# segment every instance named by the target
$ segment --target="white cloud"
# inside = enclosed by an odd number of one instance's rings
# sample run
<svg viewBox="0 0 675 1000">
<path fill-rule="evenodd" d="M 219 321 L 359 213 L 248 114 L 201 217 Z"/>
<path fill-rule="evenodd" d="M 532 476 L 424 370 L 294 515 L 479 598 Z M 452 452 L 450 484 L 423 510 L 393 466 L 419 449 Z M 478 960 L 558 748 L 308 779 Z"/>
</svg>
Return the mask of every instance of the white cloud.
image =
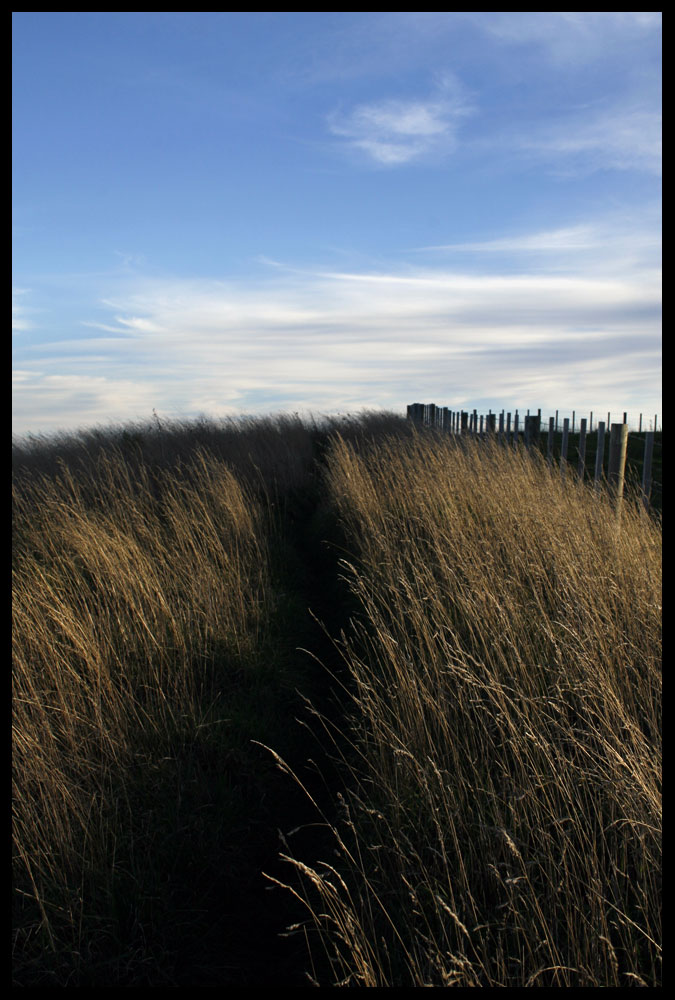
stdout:
<svg viewBox="0 0 675 1000">
<path fill-rule="evenodd" d="M 336 111 L 329 115 L 327 120 L 330 133 L 346 141 L 348 147 L 359 151 L 378 164 L 387 166 L 404 164 L 434 153 L 447 154 L 455 148 L 458 128 L 462 118 L 471 113 L 471 108 L 456 79 L 448 73 L 438 79 L 435 95 L 425 100 L 407 99 L 388 99 L 356 105 L 350 111 Z"/>
<path fill-rule="evenodd" d="M 550 269 L 507 274 L 489 266 L 484 274 L 467 273 L 455 265 L 380 272 L 283 270 L 277 263 L 262 282 L 155 281 L 141 284 L 107 304 L 123 336 L 93 337 L 54 344 L 21 357 L 15 391 L 15 431 L 149 417 L 153 407 L 163 414 L 179 416 L 287 410 L 344 411 L 371 404 L 402 409 L 415 399 L 434 400 L 452 406 L 489 396 L 501 404 L 599 409 L 660 411 L 660 275 L 646 249 L 641 267 L 633 260 L 621 267 L 626 251 L 618 239 L 610 246 L 599 244 L 600 227 L 588 224 L 474 244 L 486 252 L 509 245 L 536 252 L 547 245 Z M 575 267 L 559 273 L 557 255 L 580 245 L 588 247 Z M 589 254 L 597 258 L 595 269 L 588 266 Z"/>
</svg>

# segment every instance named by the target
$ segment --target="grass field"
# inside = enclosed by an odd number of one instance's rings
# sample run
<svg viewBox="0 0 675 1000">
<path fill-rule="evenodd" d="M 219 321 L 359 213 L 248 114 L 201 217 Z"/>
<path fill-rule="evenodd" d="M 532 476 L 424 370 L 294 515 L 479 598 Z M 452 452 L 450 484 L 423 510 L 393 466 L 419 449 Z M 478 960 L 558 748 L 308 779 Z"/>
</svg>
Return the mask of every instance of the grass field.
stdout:
<svg viewBox="0 0 675 1000">
<path fill-rule="evenodd" d="M 619 519 L 609 496 L 521 452 L 418 432 L 393 414 L 311 422 L 285 417 L 237 422 L 139 425 L 16 443 L 14 450 L 13 639 L 14 985 L 660 986 L 661 524 L 628 492 Z"/>
</svg>

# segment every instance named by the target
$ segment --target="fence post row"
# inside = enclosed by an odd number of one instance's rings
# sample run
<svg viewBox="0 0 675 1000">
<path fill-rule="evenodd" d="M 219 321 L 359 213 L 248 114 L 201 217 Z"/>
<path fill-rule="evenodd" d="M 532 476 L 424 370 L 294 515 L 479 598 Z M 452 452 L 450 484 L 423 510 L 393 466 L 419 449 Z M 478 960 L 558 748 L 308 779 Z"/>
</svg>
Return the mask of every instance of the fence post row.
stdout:
<svg viewBox="0 0 675 1000">
<path fill-rule="evenodd" d="M 407 406 L 407 418 L 419 426 L 433 427 L 453 434 L 486 437 L 499 433 L 498 440 L 517 447 L 519 439 L 519 413 L 517 408 L 513 414 L 501 410 L 497 426 L 497 415 L 490 410 L 487 415 L 478 415 L 477 409 L 456 411 L 433 404 L 414 403 Z M 607 421 L 597 421 L 597 443 L 594 474 L 594 482 L 598 487 L 603 477 L 605 437 L 606 427 L 610 426 L 610 450 L 607 480 L 619 510 L 624 488 L 628 433 L 627 412 L 622 413 L 622 423 L 609 424 L 610 412 Z M 641 489 L 643 505 L 648 509 L 650 500 L 654 443 L 658 415 L 654 415 L 653 430 L 646 431 Z M 534 417 L 527 409 L 523 430 L 524 445 L 528 448 L 539 447 L 541 432 L 541 408 Z M 593 413 L 591 412 L 589 425 L 585 417 L 580 420 L 577 473 L 582 478 L 585 470 L 587 434 L 593 432 Z M 559 414 L 557 409 L 554 416 L 549 416 L 547 443 L 547 462 L 552 466 L 554 435 L 558 432 Z M 561 475 L 565 474 L 569 445 L 570 419 L 564 417 L 560 458 Z M 570 429 L 574 433 L 576 414 L 574 410 Z M 642 432 L 642 412 L 639 416 L 639 433 Z"/>
</svg>

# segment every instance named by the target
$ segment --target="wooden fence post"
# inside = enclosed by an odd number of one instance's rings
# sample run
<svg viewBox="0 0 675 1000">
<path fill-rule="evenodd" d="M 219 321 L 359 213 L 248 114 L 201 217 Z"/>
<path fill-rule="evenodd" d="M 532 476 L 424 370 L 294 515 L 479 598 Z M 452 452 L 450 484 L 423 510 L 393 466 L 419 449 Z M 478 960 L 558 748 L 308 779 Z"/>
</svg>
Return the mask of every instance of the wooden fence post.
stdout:
<svg viewBox="0 0 675 1000">
<path fill-rule="evenodd" d="M 540 416 L 529 415 L 525 417 L 524 434 L 525 445 L 529 450 L 533 445 L 538 446 L 540 433 Z"/>
<path fill-rule="evenodd" d="M 623 495 L 628 433 L 627 423 L 611 424 L 610 439 L 610 447 L 608 473 L 608 482 L 612 493 L 616 501 L 617 509 L 619 511 Z"/>
<path fill-rule="evenodd" d="M 597 445 L 595 469 L 594 481 L 596 485 L 600 482 L 603 473 L 604 453 L 605 422 L 599 420 L 597 435 Z"/>
<path fill-rule="evenodd" d="M 423 425 L 424 419 L 424 404 L 418 403 L 412 403 L 407 408 L 407 416 L 417 425 Z"/>
<path fill-rule="evenodd" d="M 508 444 L 512 443 L 511 415 L 510 412 L 507 413 L 506 432 L 506 440 Z"/>
<path fill-rule="evenodd" d="M 554 418 L 549 416 L 549 424 L 547 444 L 547 458 L 549 466 L 552 464 L 553 449 L 554 427 Z"/>
<path fill-rule="evenodd" d="M 514 447 L 517 447 L 518 443 L 519 425 L 519 416 L 517 408 L 514 415 L 513 441 Z"/>
<path fill-rule="evenodd" d="M 578 454 L 579 454 L 578 465 L 578 474 L 581 479 L 584 479 L 585 465 L 586 441 L 586 427 L 587 423 L 586 418 L 582 418 L 580 422 L 580 434 Z"/>
<path fill-rule="evenodd" d="M 564 418 L 563 425 L 563 434 L 561 450 L 560 464 L 561 474 L 564 476 L 567 459 L 569 432 L 569 418 Z"/>
<path fill-rule="evenodd" d="M 642 501 L 647 510 L 649 507 L 649 499 L 651 488 L 651 474 L 653 450 L 654 438 L 654 432 L 646 432 L 645 439 L 645 446 L 643 462 L 642 491 Z"/>
</svg>

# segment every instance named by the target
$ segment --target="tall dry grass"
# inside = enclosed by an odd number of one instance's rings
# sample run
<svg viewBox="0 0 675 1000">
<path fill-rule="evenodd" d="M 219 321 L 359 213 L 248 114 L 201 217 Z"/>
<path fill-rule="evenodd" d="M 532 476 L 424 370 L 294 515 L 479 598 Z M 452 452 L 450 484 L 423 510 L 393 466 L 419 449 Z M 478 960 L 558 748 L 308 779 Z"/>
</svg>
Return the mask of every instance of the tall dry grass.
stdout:
<svg viewBox="0 0 675 1000">
<path fill-rule="evenodd" d="M 300 580 L 317 553 L 319 525 L 332 529 L 311 463 L 315 454 L 323 461 L 325 492 L 342 523 L 345 575 L 356 609 L 352 632 L 339 644 L 352 700 L 348 781 L 335 831 L 338 855 L 322 866 L 293 862 L 335 971 L 316 973 L 321 985 L 412 986 L 441 985 L 660 985 L 660 525 L 628 501 L 619 521 L 608 498 L 518 452 L 457 445 L 438 435 L 413 433 L 405 422 L 374 416 L 307 427 L 293 419 L 255 425 L 142 428 L 19 450 L 14 495 L 14 817 L 15 945 L 19 984 L 79 985 L 101 983 L 176 985 L 173 953 L 186 935 L 206 933 L 219 906 L 196 913 L 221 871 L 228 915 L 208 946 L 234 962 L 242 942 L 227 929 L 249 871 L 227 843 L 232 829 L 243 844 L 260 825 L 255 803 L 275 787 L 252 772 L 251 737 L 279 746 L 294 711 L 285 698 L 301 676 L 288 647 L 308 643 L 305 587 L 323 591 L 324 602 L 341 600 L 322 559 Z M 275 635 L 274 618 L 301 641 Z"/>
<path fill-rule="evenodd" d="M 285 825 L 296 800 L 280 787 L 275 771 L 251 738 L 266 738 L 295 754 L 305 735 L 292 721 L 300 703 L 296 689 L 317 685 L 315 663 L 296 650 L 316 628 L 307 611 L 307 593 L 318 570 L 306 530 L 318 501 L 314 461 L 335 428 L 353 441 L 406 422 L 393 414 L 301 420 L 297 415 L 188 422 L 161 420 L 13 440 L 13 636 L 14 972 L 17 985 L 163 985 L 255 982 L 261 950 L 273 946 L 274 918 L 256 896 L 257 858 L 276 846 L 278 825 Z M 248 929 L 266 927 L 259 943 Z"/>
<path fill-rule="evenodd" d="M 292 861 L 302 881 L 304 897 L 335 969 L 334 986 L 660 986 L 661 796 L 660 525 L 627 501 L 618 520 L 611 499 L 527 454 L 482 443 L 461 447 L 440 435 L 424 434 L 356 449 L 338 438 L 328 457 L 326 479 L 351 550 L 342 567 L 361 609 L 342 648 L 353 689 L 351 791 L 343 800 L 343 822 L 335 826 L 338 857 L 322 867 Z"/>
<path fill-rule="evenodd" d="M 19 901 L 15 915 L 16 955 L 24 974 L 32 961 L 58 979 L 60 960 L 71 977 L 92 959 L 86 949 L 118 933 L 121 908 L 134 909 L 133 894 L 152 896 L 147 877 L 164 845 L 152 840 L 162 825 L 156 814 L 178 814 L 192 776 L 165 778 L 181 747 L 189 749 L 204 727 L 224 727 L 228 690 L 235 690 L 255 653 L 269 595 L 266 512 L 223 461 L 200 451 L 176 471 L 131 462 L 120 450 L 110 449 L 99 454 L 89 471 L 74 476 L 65 464 L 58 474 L 19 476 L 14 492 L 13 621 L 13 729 L 14 882 Z"/>
<path fill-rule="evenodd" d="M 319 502 L 315 458 L 321 455 L 332 429 L 355 441 L 407 423 L 393 414 L 301 420 L 297 415 L 217 421 L 155 421 L 13 441 L 13 644 L 14 974 L 17 985 L 156 985 L 252 983 L 263 973 L 260 954 L 275 949 L 275 920 L 258 866 L 258 856 L 274 855 L 279 825 L 297 826 L 296 801 L 253 739 L 266 739 L 297 758 L 307 734 L 293 720 L 302 703 L 297 692 L 322 686 L 314 660 L 296 650 L 318 631 L 307 610 L 308 593 L 323 589 L 323 561 L 309 524 Z M 285 894 L 277 920 L 283 928 L 288 907 Z"/>
</svg>

